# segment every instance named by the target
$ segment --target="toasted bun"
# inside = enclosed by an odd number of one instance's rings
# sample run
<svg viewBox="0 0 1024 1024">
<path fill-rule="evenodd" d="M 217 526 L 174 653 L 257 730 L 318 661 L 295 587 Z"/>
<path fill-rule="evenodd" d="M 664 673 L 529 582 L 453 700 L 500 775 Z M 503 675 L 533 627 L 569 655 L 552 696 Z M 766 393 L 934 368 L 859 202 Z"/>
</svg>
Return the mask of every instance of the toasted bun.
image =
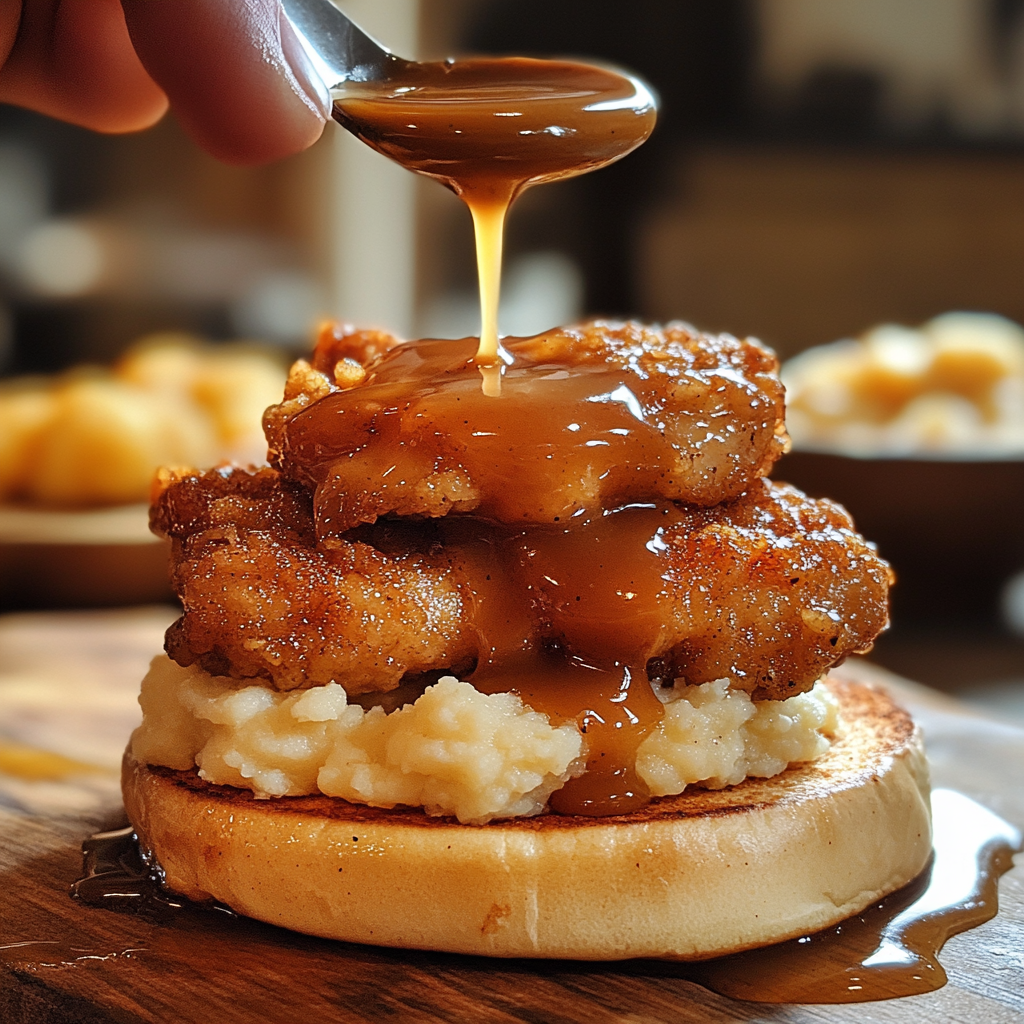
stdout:
<svg viewBox="0 0 1024 1024">
<path fill-rule="evenodd" d="M 593 959 L 652 957 L 697 959 L 780 941 L 834 924 L 907 883 L 925 867 L 931 848 L 927 769 L 920 738 L 909 716 L 879 690 L 833 678 L 828 682 L 840 702 L 846 732 L 819 761 L 721 791 L 691 790 L 619 818 L 589 818 L 551 815 L 467 827 L 411 809 L 377 810 L 322 796 L 257 800 L 247 792 L 204 783 L 196 773 L 148 767 L 125 755 L 123 784 L 126 808 L 144 847 L 155 855 L 171 888 L 195 900 L 214 898 L 248 916 L 301 932 L 362 943 L 487 955 Z"/>
</svg>

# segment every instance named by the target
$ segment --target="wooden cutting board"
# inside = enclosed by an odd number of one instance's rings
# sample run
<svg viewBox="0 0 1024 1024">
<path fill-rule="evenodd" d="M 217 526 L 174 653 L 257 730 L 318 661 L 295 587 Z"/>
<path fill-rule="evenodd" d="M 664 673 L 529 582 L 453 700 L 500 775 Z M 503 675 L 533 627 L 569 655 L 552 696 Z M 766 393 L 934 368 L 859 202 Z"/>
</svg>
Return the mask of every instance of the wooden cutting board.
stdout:
<svg viewBox="0 0 1024 1024">
<path fill-rule="evenodd" d="M 458 1021 L 604 1024 L 610 1022 L 870 1021 L 875 1022 L 1024 1022 L 1024 867 L 1018 866 L 1001 880 L 999 917 L 977 929 L 952 938 L 940 958 L 951 981 L 938 992 L 888 1002 L 834 1006 L 776 1006 L 736 1002 L 714 994 L 686 979 L 672 965 L 644 963 L 606 964 L 493 960 L 356 946 L 313 939 L 214 912 L 182 914 L 162 923 L 71 901 L 67 890 L 81 870 L 80 843 L 89 832 L 121 823 L 115 791 L 99 784 L 84 788 L 77 808 L 72 795 L 49 790 L 45 807 L 33 806 L 25 787 L 0 792 L 0 1020 L 3 1024 L 181 1022 L 232 1024 L 325 1021 Z M 965 792 L 1019 827 L 1024 827 L 1024 732 L 971 714 L 957 704 L 855 661 L 845 672 L 890 686 L 925 725 L 935 784 Z M 158 630 L 160 616 L 135 618 L 130 630 L 117 618 L 89 620 L 93 640 L 87 674 L 100 692 L 102 678 L 124 688 L 137 667 L 122 646 Z M 5 667 L 0 663 L 0 738 L 5 730 Z M 95 642 L 105 629 L 119 631 L 120 644 Z M 53 659 L 53 643 L 43 646 Z M 38 630 L 41 617 L 29 621 Z"/>
</svg>

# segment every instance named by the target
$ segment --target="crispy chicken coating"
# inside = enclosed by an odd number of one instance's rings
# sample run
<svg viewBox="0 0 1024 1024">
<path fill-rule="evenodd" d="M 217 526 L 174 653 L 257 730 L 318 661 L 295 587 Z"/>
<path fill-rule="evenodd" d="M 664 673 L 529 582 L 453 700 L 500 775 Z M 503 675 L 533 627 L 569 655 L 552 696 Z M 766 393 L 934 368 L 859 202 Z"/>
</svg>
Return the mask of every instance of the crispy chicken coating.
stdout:
<svg viewBox="0 0 1024 1024">
<path fill-rule="evenodd" d="M 295 366 L 283 403 L 268 410 L 265 423 L 273 465 L 313 491 L 317 536 L 338 538 L 353 527 L 385 515 L 439 517 L 451 512 L 470 513 L 507 524 L 560 523 L 583 510 L 613 507 L 622 501 L 660 498 L 708 506 L 736 497 L 767 472 L 786 448 L 783 397 L 775 356 L 754 340 L 704 335 L 681 323 L 659 327 L 597 321 L 531 338 L 505 339 L 508 356 L 499 400 L 481 394 L 479 371 L 472 362 L 475 340 L 416 342 L 398 345 L 333 336 L 319 346 L 312 362 Z M 361 374 L 352 353 L 368 357 Z"/>
<path fill-rule="evenodd" d="M 213 674 L 268 678 L 279 690 L 339 681 L 353 694 L 393 689 L 405 675 L 451 669 L 464 675 L 485 652 L 509 653 L 553 644 L 579 657 L 620 656 L 661 679 L 700 683 L 725 677 L 757 699 L 780 699 L 808 689 L 821 674 L 850 653 L 867 649 L 887 623 L 888 566 L 857 533 L 839 505 L 810 499 L 790 487 L 760 480 L 740 499 L 708 509 L 650 502 L 563 528 L 513 530 L 467 517 L 452 517 L 434 524 L 400 524 L 363 531 L 367 539 L 334 539 L 314 544 L 309 503 L 300 488 L 268 469 L 252 472 L 223 470 L 167 477 L 154 505 L 153 527 L 174 539 L 174 579 L 185 613 L 168 634 L 167 652 L 182 665 L 197 662 Z"/>
<path fill-rule="evenodd" d="M 866 652 L 888 623 L 888 590 L 893 578 L 889 566 L 855 530 L 847 512 L 833 501 L 810 499 L 792 486 L 761 480 L 737 500 L 712 508 L 652 509 L 632 533 L 639 540 L 626 544 L 599 524 L 552 539 L 541 553 L 546 568 L 531 580 L 548 633 L 562 639 L 571 652 L 585 657 L 618 622 L 651 657 L 647 667 L 650 677 L 693 685 L 725 678 L 757 700 L 784 699 L 809 689 L 823 673 L 852 653 Z"/>
<path fill-rule="evenodd" d="M 213 674 L 243 678 L 264 677 L 282 691 L 338 681 L 352 694 L 393 689 L 405 676 L 443 666 L 470 666 L 476 649 L 464 626 L 463 599 L 444 562 L 414 553 L 386 556 L 364 543 L 343 542 L 330 549 L 314 547 L 309 495 L 282 480 L 275 470 L 219 469 L 202 473 L 166 474 L 152 508 L 151 523 L 155 531 L 172 538 L 172 581 L 184 607 L 184 614 L 168 631 L 165 644 L 168 654 L 181 665 L 197 663 Z"/>
<path fill-rule="evenodd" d="M 689 510 L 684 524 L 671 540 L 671 579 L 684 595 L 676 606 L 681 638 L 672 648 L 670 677 L 682 677 L 690 685 L 727 677 L 757 700 L 787 698 L 810 687 L 824 672 L 852 653 L 866 653 L 888 625 L 888 591 L 895 578 L 889 565 L 855 529 L 848 512 L 834 501 L 810 499 L 791 485 L 762 481 L 716 516 L 712 510 Z"/>
</svg>

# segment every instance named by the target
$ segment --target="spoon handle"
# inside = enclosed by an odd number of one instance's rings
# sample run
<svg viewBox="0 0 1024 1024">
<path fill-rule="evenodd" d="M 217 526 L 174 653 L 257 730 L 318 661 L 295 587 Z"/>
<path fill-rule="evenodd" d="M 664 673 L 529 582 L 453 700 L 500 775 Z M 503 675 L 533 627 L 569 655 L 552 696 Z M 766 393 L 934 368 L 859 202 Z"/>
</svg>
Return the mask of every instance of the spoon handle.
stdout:
<svg viewBox="0 0 1024 1024">
<path fill-rule="evenodd" d="M 328 0 L 282 0 L 283 9 L 311 60 L 328 89 L 334 89 L 346 81 L 360 82 L 386 79 L 396 65 L 405 63 L 362 30 Z"/>
</svg>

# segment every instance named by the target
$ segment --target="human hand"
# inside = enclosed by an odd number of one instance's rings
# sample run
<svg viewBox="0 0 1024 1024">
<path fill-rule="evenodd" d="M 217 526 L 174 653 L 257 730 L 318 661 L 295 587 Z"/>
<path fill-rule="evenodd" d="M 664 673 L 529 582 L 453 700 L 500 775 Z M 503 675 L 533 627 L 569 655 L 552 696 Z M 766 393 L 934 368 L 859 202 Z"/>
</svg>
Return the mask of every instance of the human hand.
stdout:
<svg viewBox="0 0 1024 1024">
<path fill-rule="evenodd" d="M 0 0 L 0 102 L 11 103 L 102 132 L 127 132 L 145 128 L 159 120 L 170 105 L 186 131 L 204 149 L 228 163 L 258 164 L 300 151 L 319 138 L 329 112 L 329 96 L 313 72 L 281 11 L 279 0 Z"/>
</svg>

